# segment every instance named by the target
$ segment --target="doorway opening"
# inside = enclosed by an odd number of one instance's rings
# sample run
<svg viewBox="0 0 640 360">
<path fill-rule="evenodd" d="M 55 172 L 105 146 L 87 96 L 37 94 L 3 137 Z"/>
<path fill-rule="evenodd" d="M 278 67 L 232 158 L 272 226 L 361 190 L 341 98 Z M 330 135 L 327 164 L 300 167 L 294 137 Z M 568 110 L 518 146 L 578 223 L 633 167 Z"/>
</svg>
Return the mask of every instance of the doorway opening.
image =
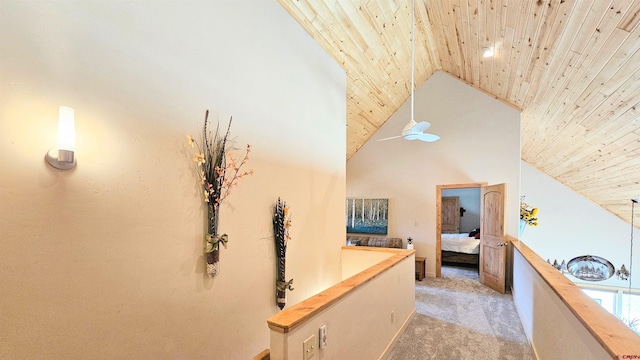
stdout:
<svg viewBox="0 0 640 360">
<path fill-rule="evenodd" d="M 462 184 L 436 185 L 436 277 L 442 277 L 442 263 L 477 268 L 479 264 L 479 239 L 474 242 L 476 230 L 479 235 L 480 221 L 480 189 L 488 183 L 470 183 Z M 445 242 L 443 248 L 443 236 Z"/>
</svg>

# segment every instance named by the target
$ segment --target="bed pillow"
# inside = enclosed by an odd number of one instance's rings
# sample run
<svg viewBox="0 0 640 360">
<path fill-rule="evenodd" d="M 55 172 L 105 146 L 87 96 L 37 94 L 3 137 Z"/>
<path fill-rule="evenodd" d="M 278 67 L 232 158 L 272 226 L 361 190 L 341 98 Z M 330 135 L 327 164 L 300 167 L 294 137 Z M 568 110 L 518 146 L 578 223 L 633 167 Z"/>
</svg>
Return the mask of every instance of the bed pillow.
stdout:
<svg viewBox="0 0 640 360">
<path fill-rule="evenodd" d="M 480 239 L 480 232 L 477 232 L 474 237 L 476 238 L 474 239 Z"/>
</svg>

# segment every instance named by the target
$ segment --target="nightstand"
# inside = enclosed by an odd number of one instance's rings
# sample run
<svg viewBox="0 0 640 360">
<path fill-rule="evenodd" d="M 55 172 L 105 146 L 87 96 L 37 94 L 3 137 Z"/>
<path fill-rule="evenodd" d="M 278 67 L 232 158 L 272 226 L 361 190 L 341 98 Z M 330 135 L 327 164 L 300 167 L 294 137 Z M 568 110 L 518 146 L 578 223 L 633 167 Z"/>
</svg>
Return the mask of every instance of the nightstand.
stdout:
<svg viewBox="0 0 640 360">
<path fill-rule="evenodd" d="M 426 258 L 420 257 L 415 257 L 415 279 L 419 281 L 423 280 L 425 276 Z"/>
</svg>

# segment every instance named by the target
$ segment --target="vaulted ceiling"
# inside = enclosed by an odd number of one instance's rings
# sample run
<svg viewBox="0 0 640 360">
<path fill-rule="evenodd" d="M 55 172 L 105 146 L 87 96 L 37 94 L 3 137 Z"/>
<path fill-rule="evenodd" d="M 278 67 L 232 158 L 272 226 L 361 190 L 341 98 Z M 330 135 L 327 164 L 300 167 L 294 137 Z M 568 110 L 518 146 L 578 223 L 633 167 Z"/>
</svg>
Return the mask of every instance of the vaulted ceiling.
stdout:
<svg viewBox="0 0 640 360">
<path fill-rule="evenodd" d="M 415 0 L 415 81 L 417 89 L 436 71 L 445 71 L 476 88 L 522 111 L 522 159 L 625 220 L 631 221 L 630 199 L 640 196 L 640 28 L 640 0 Z M 411 77 L 411 0 L 278 0 L 281 4 L 345 69 L 347 76 L 347 159 L 356 153 L 361 147 L 409 97 Z M 481 51 L 486 47 L 494 48 L 494 58 L 484 58 Z"/>
</svg>

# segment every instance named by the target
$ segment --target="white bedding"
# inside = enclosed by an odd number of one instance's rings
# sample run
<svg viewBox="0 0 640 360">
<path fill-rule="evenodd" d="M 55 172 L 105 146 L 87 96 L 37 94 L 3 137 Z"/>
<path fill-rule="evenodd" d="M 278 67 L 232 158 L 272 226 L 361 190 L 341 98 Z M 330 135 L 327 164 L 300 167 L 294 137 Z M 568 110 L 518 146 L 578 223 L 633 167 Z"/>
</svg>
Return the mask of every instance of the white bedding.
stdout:
<svg viewBox="0 0 640 360">
<path fill-rule="evenodd" d="M 441 234 L 441 249 L 444 251 L 449 251 L 470 254 L 479 254 L 480 248 L 480 239 L 476 239 L 473 237 L 469 237 L 467 232 L 463 234 Z"/>
</svg>

